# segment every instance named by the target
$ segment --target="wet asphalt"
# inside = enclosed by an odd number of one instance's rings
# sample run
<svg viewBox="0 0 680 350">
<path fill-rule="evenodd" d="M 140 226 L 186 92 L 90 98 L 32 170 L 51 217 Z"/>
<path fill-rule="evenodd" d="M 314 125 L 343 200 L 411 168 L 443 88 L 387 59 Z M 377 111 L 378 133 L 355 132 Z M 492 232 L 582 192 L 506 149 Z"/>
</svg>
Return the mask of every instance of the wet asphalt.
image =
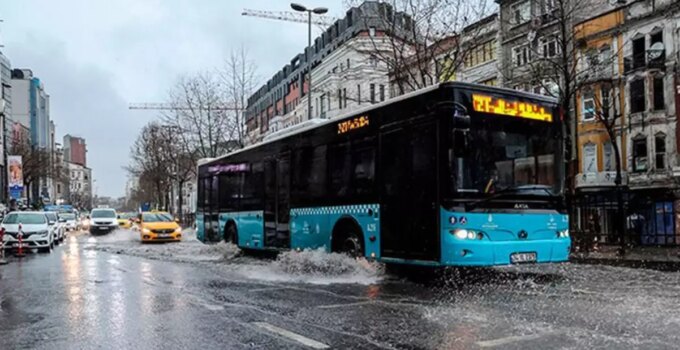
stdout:
<svg viewBox="0 0 680 350">
<path fill-rule="evenodd" d="M 680 274 L 628 268 L 570 264 L 510 267 L 485 270 L 453 271 L 442 276 L 425 278 L 397 276 L 380 272 L 373 279 L 332 279 L 319 284 L 318 276 L 307 279 L 303 271 L 290 278 L 278 269 L 270 275 L 262 274 L 281 262 L 265 257 L 239 257 L 225 260 L 193 262 L 173 259 L 184 246 L 175 246 L 171 254 L 151 255 L 163 246 L 150 246 L 129 256 L 126 249 L 139 242 L 123 242 L 120 250 L 99 250 L 97 239 L 84 234 L 69 239 L 50 254 L 30 254 L 23 259 L 10 258 L 10 264 L 0 267 L 0 349 L 397 349 L 678 349 L 680 345 Z"/>
</svg>

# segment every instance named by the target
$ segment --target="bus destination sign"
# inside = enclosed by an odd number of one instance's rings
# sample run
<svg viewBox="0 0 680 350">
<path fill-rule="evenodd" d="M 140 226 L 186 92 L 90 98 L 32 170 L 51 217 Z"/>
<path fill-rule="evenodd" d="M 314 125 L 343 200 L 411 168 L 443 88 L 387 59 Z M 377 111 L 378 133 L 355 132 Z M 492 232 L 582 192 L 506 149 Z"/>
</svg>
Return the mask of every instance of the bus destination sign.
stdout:
<svg viewBox="0 0 680 350">
<path fill-rule="evenodd" d="M 350 131 L 366 127 L 369 125 L 369 117 L 366 115 L 357 117 L 344 121 L 342 121 L 337 124 L 338 128 L 338 134 L 344 134 Z"/>
<path fill-rule="evenodd" d="M 479 112 L 523 118 L 551 122 L 553 121 L 553 115 L 547 112 L 545 107 L 534 103 L 517 101 L 512 101 L 501 98 L 478 94 L 472 94 L 474 111 Z"/>
</svg>

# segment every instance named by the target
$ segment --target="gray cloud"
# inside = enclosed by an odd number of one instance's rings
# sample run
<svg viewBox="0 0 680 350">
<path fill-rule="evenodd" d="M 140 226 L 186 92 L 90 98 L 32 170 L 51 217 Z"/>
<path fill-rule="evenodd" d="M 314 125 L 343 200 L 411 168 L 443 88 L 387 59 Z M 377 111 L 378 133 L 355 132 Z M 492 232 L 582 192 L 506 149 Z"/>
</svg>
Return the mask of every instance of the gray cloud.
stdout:
<svg viewBox="0 0 680 350">
<path fill-rule="evenodd" d="M 88 143 L 88 163 L 92 167 L 100 195 L 119 196 L 123 194 L 127 174 L 122 168 L 128 164 L 129 148 L 141 127 L 157 115 L 153 112 L 128 111 L 128 102 L 162 102 L 177 76 L 220 67 L 231 49 L 243 44 L 248 48 L 263 81 L 270 77 L 305 46 L 307 38 L 305 25 L 241 16 L 243 7 L 288 11 L 288 2 L 276 0 L 225 1 L 165 0 L 33 0 L 11 1 L 4 0 L 0 16 L 5 21 L 1 26 L 1 37 L 5 53 L 16 68 L 31 68 L 44 83 L 51 98 L 51 115 L 57 126 L 58 138 L 68 133 L 84 136 Z M 328 6 L 332 13 L 340 14 L 341 0 L 331 1 L 316 1 L 308 5 Z"/>
</svg>

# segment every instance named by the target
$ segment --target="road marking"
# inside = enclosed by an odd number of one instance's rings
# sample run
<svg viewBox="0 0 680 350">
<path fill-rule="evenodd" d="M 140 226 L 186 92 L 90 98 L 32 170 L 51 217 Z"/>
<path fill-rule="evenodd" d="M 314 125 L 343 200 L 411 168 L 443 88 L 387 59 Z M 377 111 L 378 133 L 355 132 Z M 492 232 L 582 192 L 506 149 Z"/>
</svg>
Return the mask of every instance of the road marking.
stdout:
<svg viewBox="0 0 680 350">
<path fill-rule="evenodd" d="M 270 291 L 281 290 L 290 289 L 287 287 L 264 287 L 266 288 L 261 288 L 251 289 L 247 292 L 263 292 Z"/>
<path fill-rule="evenodd" d="M 538 339 L 544 336 L 554 333 L 555 332 L 545 332 L 543 333 L 531 334 L 527 335 L 515 336 L 510 336 L 491 340 L 481 341 L 476 342 L 476 345 L 483 348 L 488 348 L 495 347 L 512 343 L 523 341 L 533 340 Z"/>
<path fill-rule="evenodd" d="M 334 304 L 317 306 L 318 309 L 327 309 L 338 308 L 361 305 L 370 304 L 374 303 L 374 301 L 361 301 L 363 302 L 346 303 L 338 304 Z"/>
<path fill-rule="evenodd" d="M 265 322 L 254 322 L 253 324 L 258 327 L 262 328 L 268 331 L 279 335 L 298 342 L 306 346 L 316 349 L 329 349 L 330 347 L 323 343 L 317 341 L 289 331 L 275 326 Z"/>
</svg>

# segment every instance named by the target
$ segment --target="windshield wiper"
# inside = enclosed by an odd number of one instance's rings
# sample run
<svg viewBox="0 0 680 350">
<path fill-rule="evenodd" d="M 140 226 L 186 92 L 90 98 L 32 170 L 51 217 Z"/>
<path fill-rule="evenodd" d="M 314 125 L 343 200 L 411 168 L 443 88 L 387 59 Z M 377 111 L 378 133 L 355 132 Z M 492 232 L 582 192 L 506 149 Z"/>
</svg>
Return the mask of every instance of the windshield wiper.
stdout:
<svg viewBox="0 0 680 350">
<path fill-rule="evenodd" d="M 484 204 L 508 194 L 509 193 L 516 193 L 521 194 L 522 191 L 541 190 L 545 191 L 553 202 L 555 198 L 555 194 L 550 191 L 549 187 L 544 185 L 520 185 L 518 186 L 508 186 L 496 192 L 490 196 L 485 198 L 480 199 L 473 202 L 465 205 L 466 211 L 470 211 L 480 206 L 478 205 Z"/>
</svg>

